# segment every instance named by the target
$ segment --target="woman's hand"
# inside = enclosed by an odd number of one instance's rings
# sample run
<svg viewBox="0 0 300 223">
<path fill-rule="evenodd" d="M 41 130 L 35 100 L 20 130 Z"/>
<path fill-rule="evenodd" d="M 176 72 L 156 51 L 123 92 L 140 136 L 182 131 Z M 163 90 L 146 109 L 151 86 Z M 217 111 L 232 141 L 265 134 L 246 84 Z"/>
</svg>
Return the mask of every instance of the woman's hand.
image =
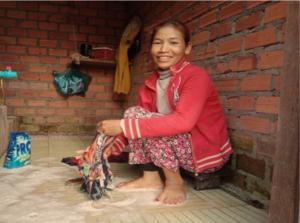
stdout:
<svg viewBox="0 0 300 223">
<path fill-rule="evenodd" d="M 100 121 L 97 125 L 97 131 L 106 135 L 110 136 L 114 136 L 119 134 L 123 132 L 122 128 L 120 126 L 120 121 L 122 120 L 106 120 L 104 121 Z"/>
</svg>

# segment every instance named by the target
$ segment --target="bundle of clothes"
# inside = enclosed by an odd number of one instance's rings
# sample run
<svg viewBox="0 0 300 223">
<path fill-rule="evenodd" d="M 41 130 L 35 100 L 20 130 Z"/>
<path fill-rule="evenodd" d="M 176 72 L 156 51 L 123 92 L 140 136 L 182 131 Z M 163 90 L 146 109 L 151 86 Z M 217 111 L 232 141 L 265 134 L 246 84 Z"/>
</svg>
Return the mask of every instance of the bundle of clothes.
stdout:
<svg viewBox="0 0 300 223">
<path fill-rule="evenodd" d="M 117 136 L 111 137 L 107 136 L 102 133 L 97 133 L 94 138 L 93 142 L 84 152 L 82 156 L 78 159 L 75 157 L 69 157 L 62 159 L 61 163 L 62 162 L 72 166 L 78 166 L 79 173 L 80 177 L 82 177 L 84 181 L 80 189 L 82 191 L 88 193 L 90 197 L 94 200 L 99 200 L 103 195 L 106 190 L 112 190 L 107 187 L 113 183 L 113 175 L 110 167 L 109 162 L 117 162 L 119 163 L 124 162 L 128 162 L 128 152 L 122 152 L 120 156 L 116 156 L 112 155 L 108 157 L 104 157 L 104 152 L 111 148 Z"/>
</svg>

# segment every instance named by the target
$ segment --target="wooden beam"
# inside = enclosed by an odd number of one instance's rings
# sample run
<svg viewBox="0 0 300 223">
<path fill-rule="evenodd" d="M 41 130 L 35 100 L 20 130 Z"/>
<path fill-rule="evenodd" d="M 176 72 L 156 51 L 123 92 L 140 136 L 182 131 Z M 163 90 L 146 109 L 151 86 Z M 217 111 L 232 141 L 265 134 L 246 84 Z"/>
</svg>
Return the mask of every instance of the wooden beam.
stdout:
<svg viewBox="0 0 300 223">
<path fill-rule="evenodd" d="M 286 26 L 286 35 L 284 49 L 284 59 L 282 77 L 282 84 L 280 94 L 280 107 L 278 125 L 278 132 L 272 188 L 271 193 L 270 212 L 269 223 L 298 223 L 299 213 L 299 1 L 289 1 L 288 6 Z"/>
</svg>

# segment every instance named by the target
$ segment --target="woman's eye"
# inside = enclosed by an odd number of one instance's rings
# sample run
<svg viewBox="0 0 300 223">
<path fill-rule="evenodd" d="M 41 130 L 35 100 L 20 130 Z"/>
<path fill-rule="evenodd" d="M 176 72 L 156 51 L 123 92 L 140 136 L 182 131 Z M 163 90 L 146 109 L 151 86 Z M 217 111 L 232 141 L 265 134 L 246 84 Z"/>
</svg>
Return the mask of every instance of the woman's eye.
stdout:
<svg viewBox="0 0 300 223">
<path fill-rule="evenodd" d="M 160 42 L 153 42 L 153 44 L 160 44 Z"/>
<path fill-rule="evenodd" d="M 178 42 L 171 42 L 171 44 L 178 44 Z"/>
</svg>

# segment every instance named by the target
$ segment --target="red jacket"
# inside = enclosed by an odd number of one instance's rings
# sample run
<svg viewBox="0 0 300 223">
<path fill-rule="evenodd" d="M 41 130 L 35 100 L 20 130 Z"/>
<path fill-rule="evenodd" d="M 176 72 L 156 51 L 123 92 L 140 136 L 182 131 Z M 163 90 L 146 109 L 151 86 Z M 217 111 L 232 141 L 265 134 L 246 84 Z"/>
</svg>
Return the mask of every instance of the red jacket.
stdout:
<svg viewBox="0 0 300 223">
<path fill-rule="evenodd" d="M 170 68 L 172 74 L 169 85 L 166 92 L 170 108 L 174 113 L 160 117 L 147 119 L 125 119 L 125 127 L 126 131 L 118 136 L 115 145 L 117 151 L 113 151 L 113 154 L 119 154 L 125 147 L 128 143 L 127 139 L 132 139 L 145 137 L 174 135 L 190 131 L 192 138 L 192 149 L 196 166 L 198 169 L 197 173 L 209 168 L 215 167 L 223 164 L 222 158 L 229 155 L 233 152 L 229 141 L 227 128 L 217 93 L 209 76 L 203 69 L 192 65 L 183 58 L 179 64 Z M 156 82 L 159 76 L 155 70 L 139 91 L 139 100 L 137 106 L 140 106 L 152 112 L 157 112 L 156 105 Z"/>
</svg>

